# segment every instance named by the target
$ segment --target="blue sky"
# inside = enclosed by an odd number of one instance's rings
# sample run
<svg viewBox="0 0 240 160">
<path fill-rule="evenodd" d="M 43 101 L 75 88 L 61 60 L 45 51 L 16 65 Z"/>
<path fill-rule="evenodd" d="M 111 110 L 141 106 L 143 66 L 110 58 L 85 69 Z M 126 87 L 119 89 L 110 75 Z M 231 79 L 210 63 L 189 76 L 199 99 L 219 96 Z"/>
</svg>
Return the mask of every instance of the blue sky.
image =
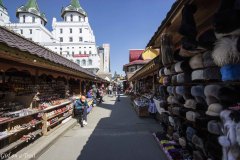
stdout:
<svg viewBox="0 0 240 160">
<path fill-rule="evenodd" d="M 94 32 L 96 39 L 97 46 L 108 42 L 111 46 L 111 72 L 117 71 L 119 73 L 123 74 L 122 67 L 124 64 L 128 63 L 129 59 L 129 49 L 141 49 L 145 48 L 147 44 L 161 23 L 161 22 L 166 16 L 166 15 L 174 1 L 175 0 L 80 0 L 80 4 L 85 10 L 88 14 L 90 24 Z M 70 0 L 38 0 L 39 7 L 41 11 L 45 13 L 48 20 L 46 27 L 50 30 L 52 30 L 51 26 L 53 17 L 57 17 L 57 20 L 61 20 L 60 14 L 62 6 L 67 6 L 70 2 Z M 3 2 L 7 8 L 9 13 L 11 22 L 17 22 L 16 15 L 16 9 L 27 2 L 27 0 L 3 0 Z"/>
</svg>

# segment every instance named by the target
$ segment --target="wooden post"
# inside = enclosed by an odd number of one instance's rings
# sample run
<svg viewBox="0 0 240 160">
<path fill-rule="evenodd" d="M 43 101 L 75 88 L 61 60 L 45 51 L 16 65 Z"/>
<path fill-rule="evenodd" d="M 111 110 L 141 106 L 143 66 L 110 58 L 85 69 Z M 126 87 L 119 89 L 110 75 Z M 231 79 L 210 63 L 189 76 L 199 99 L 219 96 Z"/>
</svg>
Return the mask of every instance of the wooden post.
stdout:
<svg viewBox="0 0 240 160">
<path fill-rule="evenodd" d="M 82 96 L 82 80 L 78 81 L 80 82 L 79 86 L 80 84 L 80 93 Z"/>
</svg>

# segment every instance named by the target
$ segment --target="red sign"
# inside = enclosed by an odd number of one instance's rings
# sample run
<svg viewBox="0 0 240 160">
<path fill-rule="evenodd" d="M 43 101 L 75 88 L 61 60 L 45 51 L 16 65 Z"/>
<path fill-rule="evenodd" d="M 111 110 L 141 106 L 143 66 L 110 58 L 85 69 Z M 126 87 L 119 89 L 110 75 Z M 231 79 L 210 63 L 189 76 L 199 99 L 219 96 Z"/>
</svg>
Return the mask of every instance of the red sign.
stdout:
<svg viewBox="0 0 240 160">
<path fill-rule="evenodd" d="M 76 54 L 72 57 L 76 57 L 74 58 L 79 57 L 89 57 L 89 55 L 87 54 Z"/>
</svg>

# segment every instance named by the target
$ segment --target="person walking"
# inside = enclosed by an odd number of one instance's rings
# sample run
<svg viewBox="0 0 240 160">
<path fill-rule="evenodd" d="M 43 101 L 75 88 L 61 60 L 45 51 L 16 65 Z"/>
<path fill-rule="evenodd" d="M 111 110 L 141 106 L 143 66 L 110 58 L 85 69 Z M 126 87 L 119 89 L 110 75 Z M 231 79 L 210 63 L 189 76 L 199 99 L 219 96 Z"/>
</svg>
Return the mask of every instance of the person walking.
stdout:
<svg viewBox="0 0 240 160">
<path fill-rule="evenodd" d="M 76 115 L 78 119 L 78 123 L 82 126 L 80 127 L 84 127 L 84 125 L 87 125 L 87 114 L 88 104 L 85 96 L 80 96 L 79 99 L 76 100 L 74 106 L 74 112 Z"/>
<path fill-rule="evenodd" d="M 95 85 L 92 85 L 92 94 L 93 102 L 94 106 L 96 106 L 97 100 L 97 89 Z"/>
<path fill-rule="evenodd" d="M 110 84 L 108 88 L 109 92 L 109 95 L 112 95 L 113 88 L 111 84 Z"/>
</svg>

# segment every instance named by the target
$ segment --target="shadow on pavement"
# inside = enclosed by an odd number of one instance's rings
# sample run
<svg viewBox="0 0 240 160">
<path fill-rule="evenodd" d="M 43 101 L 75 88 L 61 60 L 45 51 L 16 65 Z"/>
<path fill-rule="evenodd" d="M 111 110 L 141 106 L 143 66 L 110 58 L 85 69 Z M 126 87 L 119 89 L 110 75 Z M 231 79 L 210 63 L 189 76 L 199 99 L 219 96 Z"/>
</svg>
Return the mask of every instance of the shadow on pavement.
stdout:
<svg viewBox="0 0 240 160">
<path fill-rule="evenodd" d="M 145 159 L 154 160 L 165 160 L 166 158 L 162 151 L 160 149 L 158 145 L 155 141 L 152 135 L 152 132 L 161 130 L 160 126 L 154 119 L 146 118 L 139 118 L 133 109 L 130 105 L 131 104 L 129 98 L 125 96 L 120 96 L 120 102 L 116 101 L 114 97 L 109 99 L 116 102 L 113 104 L 100 104 L 99 108 L 100 107 L 111 111 L 110 117 L 104 118 L 101 119 L 92 133 L 83 149 L 77 159 L 80 160 L 147 160 Z"/>
</svg>

